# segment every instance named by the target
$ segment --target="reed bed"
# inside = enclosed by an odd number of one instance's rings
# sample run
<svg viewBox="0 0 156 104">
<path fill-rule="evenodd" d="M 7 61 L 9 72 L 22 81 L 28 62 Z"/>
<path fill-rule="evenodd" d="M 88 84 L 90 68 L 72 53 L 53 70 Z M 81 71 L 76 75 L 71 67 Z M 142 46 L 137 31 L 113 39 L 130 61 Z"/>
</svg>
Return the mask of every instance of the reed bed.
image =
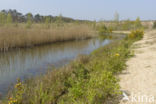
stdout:
<svg viewBox="0 0 156 104">
<path fill-rule="evenodd" d="M 95 33 L 91 27 L 87 25 L 78 25 L 74 24 L 66 25 L 60 27 L 54 26 L 49 27 L 51 28 L 46 28 L 40 24 L 41 25 L 37 24 L 32 27 L 33 28 L 28 29 L 23 26 L 24 25 L 19 25 L 18 27 L 10 26 L 0 27 L 0 50 L 2 51 L 6 51 L 13 48 L 17 48 L 32 47 L 37 45 L 41 45 L 50 43 L 66 41 L 73 40 L 85 39 L 93 37 Z"/>
</svg>

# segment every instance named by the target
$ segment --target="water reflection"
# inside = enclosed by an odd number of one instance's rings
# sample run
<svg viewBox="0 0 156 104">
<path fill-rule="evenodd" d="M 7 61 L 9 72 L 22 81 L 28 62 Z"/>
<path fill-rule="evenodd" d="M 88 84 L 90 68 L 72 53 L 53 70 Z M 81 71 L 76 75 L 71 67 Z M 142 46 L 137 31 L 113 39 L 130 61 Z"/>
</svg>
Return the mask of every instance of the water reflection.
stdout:
<svg viewBox="0 0 156 104">
<path fill-rule="evenodd" d="M 40 74 L 45 72 L 49 65 L 53 65 L 56 67 L 62 66 L 66 64 L 76 57 L 79 54 L 88 54 L 91 52 L 95 49 L 99 47 L 109 43 L 109 40 L 105 40 L 101 41 L 97 39 L 92 39 L 90 40 L 86 40 L 69 42 L 61 43 L 57 43 L 49 45 L 32 48 L 26 49 L 16 50 L 4 53 L 0 53 L 0 93 L 2 94 L 6 94 L 10 85 L 15 82 L 17 78 L 25 79 L 26 78 Z"/>
</svg>

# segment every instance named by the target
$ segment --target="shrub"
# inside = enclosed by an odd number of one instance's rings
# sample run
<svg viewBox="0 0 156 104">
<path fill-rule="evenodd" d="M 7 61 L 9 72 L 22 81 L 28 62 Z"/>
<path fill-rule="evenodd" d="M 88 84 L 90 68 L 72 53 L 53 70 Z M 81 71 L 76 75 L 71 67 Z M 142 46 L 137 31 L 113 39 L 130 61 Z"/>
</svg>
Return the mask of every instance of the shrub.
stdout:
<svg viewBox="0 0 156 104">
<path fill-rule="evenodd" d="M 32 24 L 32 14 L 30 13 L 27 14 L 27 19 L 26 28 L 31 28 Z"/>
<path fill-rule="evenodd" d="M 156 20 L 153 25 L 153 28 L 156 29 Z"/>
<path fill-rule="evenodd" d="M 48 30 L 50 28 L 50 24 L 51 20 L 49 16 L 48 15 L 45 19 L 45 26 Z"/>
<path fill-rule="evenodd" d="M 136 20 L 135 22 L 134 20 L 135 25 L 135 29 L 139 29 L 143 27 L 142 26 L 139 16 Z"/>
<path fill-rule="evenodd" d="M 98 27 L 98 33 L 100 38 L 103 39 L 110 38 L 113 37 L 109 34 L 112 33 L 112 27 L 107 27 L 104 25 L 102 25 Z"/>
<path fill-rule="evenodd" d="M 88 103 L 89 104 L 97 104 L 98 101 L 98 104 L 106 104 L 104 103 L 108 102 L 109 97 L 111 97 L 111 100 L 116 97 L 120 94 L 118 81 L 115 77 L 111 72 L 105 70 L 101 70 L 101 71 L 97 73 L 93 73 L 91 74 L 91 78 L 88 83 L 88 88 L 90 89 L 87 89 L 86 94 L 87 100 L 88 100 L 86 104 Z"/>
<path fill-rule="evenodd" d="M 6 20 L 7 16 L 5 13 L 1 12 L 0 13 L 0 26 L 2 26 L 6 24 Z"/>
<path fill-rule="evenodd" d="M 98 29 L 99 36 L 100 35 L 105 35 L 107 33 L 112 33 L 112 28 L 108 28 L 104 25 L 101 25 Z"/>
<path fill-rule="evenodd" d="M 13 20 L 12 19 L 12 15 L 9 13 L 8 12 L 7 19 L 7 24 L 11 24 Z"/>
<path fill-rule="evenodd" d="M 131 31 L 131 32 L 128 36 L 128 38 L 133 39 L 139 39 L 143 38 L 144 32 L 143 30 L 138 30 L 140 29 L 136 30 Z"/>
</svg>

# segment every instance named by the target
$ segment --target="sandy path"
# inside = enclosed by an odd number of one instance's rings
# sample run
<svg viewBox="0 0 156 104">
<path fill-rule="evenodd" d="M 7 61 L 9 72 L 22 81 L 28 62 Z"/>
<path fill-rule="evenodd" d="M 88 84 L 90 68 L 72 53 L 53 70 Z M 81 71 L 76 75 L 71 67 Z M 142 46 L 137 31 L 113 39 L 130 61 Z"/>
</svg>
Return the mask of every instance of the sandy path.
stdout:
<svg viewBox="0 0 156 104">
<path fill-rule="evenodd" d="M 121 101 L 120 104 L 156 104 L 156 30 L 152 30 L 145 33 L 145 35 L 143 39 L 137 42 L 133 45 L 135 54 L 135 56 L 129 59 L 127 63 L 127 70 L 126 70 L 119 76 L 121 80 L 120 82 L 121 88 L 126 95 L 124 96 L 125 99 L 127 95 L 127 100 Z"/>
</svg>

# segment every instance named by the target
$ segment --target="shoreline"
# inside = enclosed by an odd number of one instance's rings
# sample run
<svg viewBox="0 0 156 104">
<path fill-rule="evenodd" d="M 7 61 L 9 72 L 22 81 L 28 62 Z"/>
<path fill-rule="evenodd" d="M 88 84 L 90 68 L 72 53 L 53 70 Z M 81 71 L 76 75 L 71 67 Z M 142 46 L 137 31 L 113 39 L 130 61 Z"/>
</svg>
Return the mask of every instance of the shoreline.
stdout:
<svg viewBox="0 0 156 104">
<path fill-rule="evenodd" d="M 78 39 L 74 39 L 61 41 L 51 42 L 41 44 L 31 45 L 33 46 L 19 47 L 14 47 L 10 48 L 7 50 L 3 50 L 3 52 L 0 48 L 0 53 L 13 51 L 23 49 L 29 49 L 37 47 L 41 47 L 46 45 L 57 44 L 61 43 L 59 44 L 67 42 L 81 41 L 85 40 L 92 39 L 96 38 L 96 36 L 95 36 L 91 37 L 89 37 Z"/>
<path fill-rule="evenodd" d="M 45 96 L 49 98 L 48 100 L 44 100 L 44 104 L 52 102 L 55 103 L 59 103 L 63 102 L 72 103 L 75 98 L 76 102 L 82 101 L 84 103 L 91 103 L 95 102 L 95 101 L 100 103 L 101 101 L 106 103 L 107 102 L 118 102 L 117 96 L 120 95 L 120 89 L 116 75 L 120 73 L 125 67 L 125 62 L 128 57 L 130 56 L 129 47 L 133 42 L 135 40 L 127 39 L 129 40 L 122 39 L 124 40 L 117 40 L 108 45 L 105 46 L 93 51 L 90 55 L 84 55 L 80 56 L 75 60 L 68 65 L 58 69 L 54 70 L 51 72 L 49 72 L 41 77 L 35 78 L 32 81 L 31 79 L 25 82 L 21 82 L 17 81 L 17 84 L 14 86 L 18 86 L 17 85 L 20 87 L 25 91 L 21 93 L 21 89 L 18 89 L 18 87 L 15 87 L 13 95 L 9 95 L 14 99 L 15 99 L 19 102 L 25 102 L 30 103 L 31 99 L 35 99 L 37 100 L 33 103 L 38 103 L 39 100 L 45 98 L 40 95 L 42 95 L 41 93 L 45 94 Z M 50 93 L 46 94 L 47 90 L 49 92 L 56 92 L 54 93 Z M 35 97 L 37 93 L 37 95 L 39 94 L 36 99 Z M 111 97 L 108 100 L 107 96 Z M 18 96 L 20 92 L 20 99 Z M 90 94 L 91 92 L 93 95 L 92 97 Z M 94 94 L 99 96 L 94 96 Z M 98 100 L 95 99 L 98 97 Z M 24 98 L 26 97 L 27 99 Z M 65 100 L 68 99 L 67 101 Z"/>
</svg>

